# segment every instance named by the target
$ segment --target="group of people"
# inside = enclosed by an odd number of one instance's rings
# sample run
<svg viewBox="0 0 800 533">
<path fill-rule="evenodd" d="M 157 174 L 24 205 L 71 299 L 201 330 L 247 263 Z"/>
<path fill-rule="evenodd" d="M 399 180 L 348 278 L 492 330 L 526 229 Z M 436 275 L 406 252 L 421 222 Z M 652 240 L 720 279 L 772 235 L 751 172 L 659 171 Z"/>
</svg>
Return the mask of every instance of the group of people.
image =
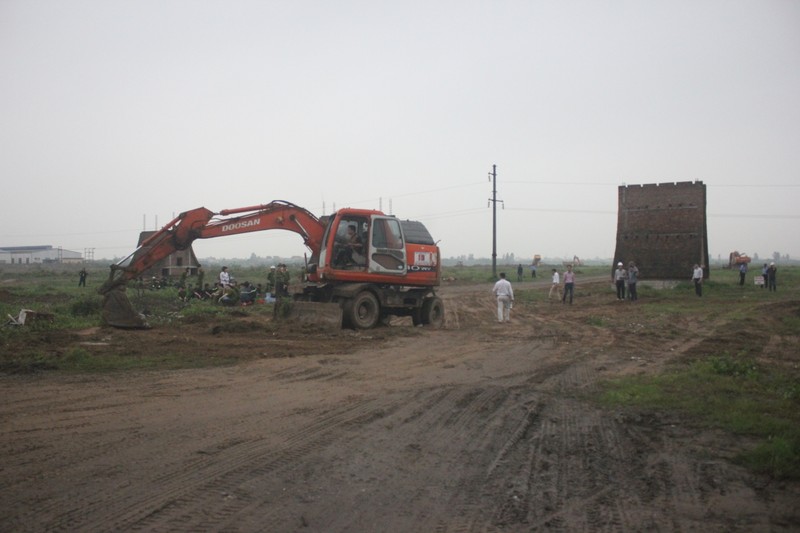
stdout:
<svg viewBox="0 0 800 533">
<path fill-rule="evenodd" d="M 154 277 L 152 281 L 146 284 L 142 277 L 137 280 L 136 288 L 139 295 L 147 288 L 154 289 L 173 287 L 178 289 L 178 298 L 183 301 L 196 300 L 208 300 L 220 303 L 224 305 L 250 305 L 262 299 L 273 300 L 289 296 L 290 274 L 285 263 L 275 266 L 271 266 L 267 276 L 266 285 L 256 284 L 246 281 L 240 285 L 231 274 L 227 266 L 222 266 L 213 285 L 205 281 L 205 270 L 198 264 L 197 271 L 197 282 L 193 284 L 189 283 L 191 268 L 187 267 L 181 275 L 177 282 L 170 282 L 168 278 L 164 277 L 160 279 Z"/>
<path fill-rule="evenodd" d="M 267 276 L 266 291 L 274 298 L 288 297 L 289 293 L 290 273 L 288 272 L 286 264 L 281 263 L 276 266 L 271 266 Z"/>
<path fill-rule="evenodd" d="M 250 305 L 263 298 L 275 300 L 288 296 L 289 292 L 290 274 L 285 263 L 281 263 L 276 266 L 271 266 L 267 276 L 266 287 L 260 284 L 254 285 L 246 280 L 240 287 L 229 273 L 227 265 L 221 268 L 217 284 L 217 290 L 213 293 L 212 298 L 216 298 L 220 303 L 227 305 L 234 305 L 238 303 L 242 305 Z"/>
<path fill-rule="evenodd" d="M 761 280 L 756 282 L 763 288 L 772 291 L 777 291 L 777 267 L 774 261 L 768 264 L 764 262 L 761 272 Z M 693 268 L 692 280 L 695 286 L 695 291 L 698 296 L 702 296 L 703 269 L 696 263 Z M 739 264 L 739 285 L 744 286 L 746 281 L 746 277 L 748 270 L 747 262 Z"/>
<path fill-rule="evenodd" d="M 633 302 L 638 300 L 637 284 L 639 276 L 639 269 L 632 260 L 626 269 L 623 262 L 618 262 L 613 277 L 616 289 L 617 301 L 625 301 L 626 298 Z M 627 289 L 627 298 L 626 296 L 626 288 Z"/>
<path fill-rule="evenodd" d="M 231 280 L 228 284 L 223 286 L 219 282 L 215 282 L 213 286 L 208 283 L 195 286 L 191 284 L 178 288 L 178 298 L 183 301 L 187 302 L 191 300 L 210 300 L 221 304 L 230 306 L 237 305 L 250 305 L 256 302 L 259 298 L 263 298 L 265 295 L 261 284 L 254 285 L 248 281 L 246 281 L 240 285 L 235 280 Z"/>
<path fill-rule="evenodd" d="M 548 300 L 552 299 L 554 291 L 565 305 L 567 302 L 567 296 L 569 296 L 569 304 L 571 305 L 573 301 L 575 281 L 575 274 L 572 265 L 567 265 L 566 270 L 563 274 L 563 294 L 561 288 L 561 276 L 556 268 L 552 268 L 551 287 L 548 294 Z"/>
<path fill-rule="evenodd" d="M 492 291 L 497 303 L 497 321 L 502 323 L 506 322 L 510 322 L 510 312 L 513 307 L 514 297 L 513 288 L 511 284 L 507 279 L 505 272 L 500 272 L 498 281 L 494 285 Z M 567 302 L 572 306 L 574 295 L 574 290 L 576 278 L 572 265 L 567 265 L 565 272 L 563 274 L 563 294 L 561 288 L 561 276 L 556 268 L 552 268 L 552 284 L 548 295 L 548 299 L 552 299 L 554 291 L 565 305 Z M 518 279 L 521 279 L 520 269 L 522 265 L 518 265 Z"/>
<path fill-rule="evenodd" d="M 777 268 L 774 262 L 769 263 L 771 264 L 764 263 L 762 270 L 762 276 L 763 282 L 761 286 L 762 288 L 766 288 L 770 291 L 776 291 L 776 284 Z"/>
</svg>

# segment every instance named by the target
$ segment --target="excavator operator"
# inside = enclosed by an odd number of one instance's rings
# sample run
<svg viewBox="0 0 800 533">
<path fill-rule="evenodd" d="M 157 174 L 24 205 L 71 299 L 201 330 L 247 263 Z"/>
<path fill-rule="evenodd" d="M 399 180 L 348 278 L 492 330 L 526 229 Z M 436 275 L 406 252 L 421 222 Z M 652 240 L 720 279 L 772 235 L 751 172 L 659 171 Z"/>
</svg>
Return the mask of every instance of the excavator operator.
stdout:
<svg viewBox="0 0 800 533">
<path fill-rule="evenodd" d="M 353 264 L 364 265 L 363 243 L 357 232 L 357 227 L 354 223 L 347 226 L 347 233 L 345 241 L 341 246 L 336 257 L 336 263 L 343 266 Z"/>
</svg>

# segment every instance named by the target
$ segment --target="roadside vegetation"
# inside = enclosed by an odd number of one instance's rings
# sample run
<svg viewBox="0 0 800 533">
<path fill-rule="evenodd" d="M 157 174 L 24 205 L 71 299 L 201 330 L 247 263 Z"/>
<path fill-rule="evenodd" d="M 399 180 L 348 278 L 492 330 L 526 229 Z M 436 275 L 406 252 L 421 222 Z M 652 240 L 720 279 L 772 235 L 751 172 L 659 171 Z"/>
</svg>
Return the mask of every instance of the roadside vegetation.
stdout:
<svg viewBox="0 0 800 533">
<path fill-rule="evenodd" d="M 772 293 L 754 286 L 750 275 L 746 286 L 740 287 L 734 272 L 721 270 L 705 285 L 703 298 L 693 297 L 691 284 L 680 282 L 671 290 L 640 290 L 640 297 L 647 303 L 638 308 L 637 322 L 642 331 L 662 323 L 659 339 L 667 343 L 671 338 L 696 336 L 700 340 L 656 374 L 645 373 L 604 382 L 599 400 L 605 407 L 638 412 L 645 410 L 659 412 L 683 424 L 714 427 L 734 434 L 753 443 L 734 456 L 735 461 L 756 471 L 780 479 L 800 479 L 800 268 L 784 268 L 779 271 L 778 292 Z M 606 317 L 595 321 L 599 327 L 609 327 L 614 324 L 613 318 Z M 704 337 L 707 330 L 714 330 L 712 335 Z"/>
</svg>

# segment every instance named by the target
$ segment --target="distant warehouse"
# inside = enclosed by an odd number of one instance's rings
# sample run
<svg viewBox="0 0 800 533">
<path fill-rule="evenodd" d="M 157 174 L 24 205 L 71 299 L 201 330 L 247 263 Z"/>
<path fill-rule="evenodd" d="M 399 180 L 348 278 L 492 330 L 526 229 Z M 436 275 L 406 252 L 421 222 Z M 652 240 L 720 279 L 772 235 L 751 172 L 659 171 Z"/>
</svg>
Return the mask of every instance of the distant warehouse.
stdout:
<svg viewBox="0 0 800 533">
<path fill-rule="evenodd" d="M 0 247 L 0 264 L 37 264 L 60 263 L 81 263 L 84 259 L 81 253 L 54 247 L 50 245 L 41 245 L 39 246 L 24 246 Z"/>
</svg>

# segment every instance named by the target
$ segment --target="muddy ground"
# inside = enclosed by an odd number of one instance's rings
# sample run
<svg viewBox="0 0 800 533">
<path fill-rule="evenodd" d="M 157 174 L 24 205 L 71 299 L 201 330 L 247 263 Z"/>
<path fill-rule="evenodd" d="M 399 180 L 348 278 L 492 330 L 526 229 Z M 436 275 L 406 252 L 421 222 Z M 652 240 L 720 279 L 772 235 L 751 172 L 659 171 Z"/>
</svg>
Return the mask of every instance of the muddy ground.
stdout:
<svg viewBox="0 0 800 533">
<path fill-rule="evenodd" d="M 575 306 L 544 302 L 514 306 L 512 324 L 495 324 L 487 287 L 442 287 L 446 309 L 446 329 L 415 328 L 403 320 L 368 332 L 318 331 L 305 326 L 266 330 L 245 316 L 239 329 L 201 322 L 134 332 L 102 328 L 69 334 L 57 346 L 79 345 L 95 353 L 135 354 L 185 350 L 242 359 L 235 365 L 193 370 L 67 375 L 56 372 L 0 376 L 0 531 L 322 531 L 326 532 L 643 531 L 787 531 L 800 529 L 800 489 L 795 482 L 779 482 L 755 475 L 728 461 L 747 442 L 715 430 L 700 428 L 678 418 L 646 412 L 605 411 L 591 401 L 602 379 L 661 370 L 665 364 L 736 335 L 719 317 L 666 324 L 642 318 L 635 304 L 615 301 L 606 281 L 580 284 Z M 547 290 L 543 282 L 519 284 L 517 290 Z"/>
</svg>

